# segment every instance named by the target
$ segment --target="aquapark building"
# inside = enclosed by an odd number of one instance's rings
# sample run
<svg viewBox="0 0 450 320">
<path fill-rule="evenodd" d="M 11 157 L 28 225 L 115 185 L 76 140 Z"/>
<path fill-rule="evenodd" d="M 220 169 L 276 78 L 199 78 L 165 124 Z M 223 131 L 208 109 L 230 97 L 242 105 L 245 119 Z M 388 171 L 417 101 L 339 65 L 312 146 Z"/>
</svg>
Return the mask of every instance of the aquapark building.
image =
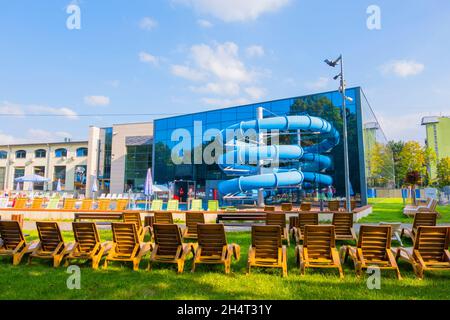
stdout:
<svg viewBox="0 0 450 320">
<path fill-rule="evenodd" d="M 179 195 L 182 201 L 189 191 L 204 199 L 220 198 L 231 199 L 253 199 L 259 189 L 263 188 L 267 203 L 288 196 L 290 201 L 299 201 L 304 197 L 332 193 L 334 198 L 345 196 L 342 106 L 341 92 L 333 91 L 202 112 L 154 120 L 153 171 L 154 181 L 158 184 L 174 183 L 174 193 Z M 395 185 L 392 153 L 387 146 L 387 140 L 361 88 L 356 87 L 345 90 L 350 99 L 347 103 L 347 117 L 351 195 L 365 204 L 376 188 L 389 188 Z M 222 139 L 224 149 L 217 154 L 215 163 L 198 161 L 198 157 L 218 139 Z M 231 129 L 237 135 L 230 140 L 227 134 Z M 253 130 L 256 135 L 248 134 L 247 130 Z M 181 129 L 184 135 L 179 134 Z"/>
</svg>

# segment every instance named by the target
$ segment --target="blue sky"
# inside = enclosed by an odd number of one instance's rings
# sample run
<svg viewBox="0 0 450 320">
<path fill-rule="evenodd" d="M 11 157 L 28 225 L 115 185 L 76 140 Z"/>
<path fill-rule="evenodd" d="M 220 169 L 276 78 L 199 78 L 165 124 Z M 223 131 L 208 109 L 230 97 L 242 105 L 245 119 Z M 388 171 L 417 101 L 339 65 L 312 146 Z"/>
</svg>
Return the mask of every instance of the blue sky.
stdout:
<svg viewBox="0 0 450 320">
<path fill-rule="evenodd" d="M 193 112 L 237 104 L 261 101 L 336 89 L 337 83 L 331 79 L 336 73 L 322 62 L 324 58 L 334 58 L 340 53 L 345 54 L 347 86 L 362 86 L 389 139 L 424 139 L 424 131 L 419 122 L 423 115 L 450 114 L 450 61 L 450 2 L 443 0 L 396 1 L 264 0 L 175 0 L 47 1 L 1 0 L 0 31 L 2 42 L 0 53 L 0 144 L 37 141 L 60 141 L 67 136 L 75 140 L 86 139 L 89 125 L 108 126 L 114 123 L 150 121 L 150 116 L 106 116 L 84 117 L 79 115 L 88 114 L 147 113 L 160 114 Z M 68 30 L 66 7 L 71 4 L 77 4 L 81 11 L 81 30 Z M 381 13 L 381 30 L 368 30 L 366 22 L 369 15 L 366 11 L 369 5 L 378 5 Z M 25 115 L 42 113 L 64 115 L 56 117 L 29 117 Z"/>
</svg>

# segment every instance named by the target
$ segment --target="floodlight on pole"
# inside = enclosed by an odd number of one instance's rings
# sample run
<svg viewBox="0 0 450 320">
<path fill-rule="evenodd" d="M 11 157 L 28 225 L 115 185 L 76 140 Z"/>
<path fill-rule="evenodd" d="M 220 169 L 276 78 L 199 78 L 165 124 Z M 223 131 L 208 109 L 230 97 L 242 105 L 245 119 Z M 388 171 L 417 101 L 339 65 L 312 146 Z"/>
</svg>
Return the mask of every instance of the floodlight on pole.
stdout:
<svg viewBox="0 0 450 320">
<path fill-rule="evenodd" d="M 346 205 L 347 211 L 351 211 L 350 187 L 349 172 L 348 144 L 347 127 L 347 118 L 346 101 L 353 101 L 353 99 L 349 97 L 346 97 L 346 90 L 345 92 L 346 85 L 344 77 L 343 57 L 341 54 L 336 60 L 332 61 L 328 59 L 324 60 L 325 63 L 331 67 L 335 67 L 340 63 L 340 73 L 332 79 L 336 80 L 340 77 L 340 85 L 339 90 L 342 95 L 342 107 L 343 129 L 343 133 L 344 155 L 344 168 L 345 183 Z"/>
</svg>

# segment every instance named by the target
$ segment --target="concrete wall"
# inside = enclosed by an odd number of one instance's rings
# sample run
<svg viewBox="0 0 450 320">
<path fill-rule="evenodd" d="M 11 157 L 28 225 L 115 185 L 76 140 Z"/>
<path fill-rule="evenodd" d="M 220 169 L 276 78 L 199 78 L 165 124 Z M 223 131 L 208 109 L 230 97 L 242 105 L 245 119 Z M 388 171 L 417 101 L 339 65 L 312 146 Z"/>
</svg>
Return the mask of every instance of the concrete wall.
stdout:
<svg viewBox="0 0 450 320">
<path fill-rule="evenodd" d="M 134 136 L 153 136 L 153 123 L 135 123 L 131 124 L 123 124 L 113 125 L 113 131 L 111 165 L 111 176 L 110 193 L 123 193 L 127 191 L 124 190 L 125 168 L 125 162 L 127 149 L 126 146 L 126 138 Z"/>
</svg>

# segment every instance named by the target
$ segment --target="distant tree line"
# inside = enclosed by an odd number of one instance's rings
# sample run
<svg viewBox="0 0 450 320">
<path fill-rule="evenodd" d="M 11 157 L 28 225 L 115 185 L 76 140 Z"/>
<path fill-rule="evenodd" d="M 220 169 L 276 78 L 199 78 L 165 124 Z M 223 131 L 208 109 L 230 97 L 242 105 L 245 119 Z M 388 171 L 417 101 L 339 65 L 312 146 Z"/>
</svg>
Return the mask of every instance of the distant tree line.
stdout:
<svg viewBox="0 0 450 320">
<path fill-rule="evenodd" d="M 450 185 L 450 157 L 445 157 L 438 160 L 433 149 L 421 145 L 416 141 L 410 141 L 406 142 L 400 141 L 389 141 L 388 145 L 392 151 L 393 155 L 395 172 L 396 186 L 401 187 L 406 185 L 417 186 L 425 186 L 442 187 Z M 430 168 L 436 168 L 436 176 L 432 177 L 430 173 Z"/>
</svg>

